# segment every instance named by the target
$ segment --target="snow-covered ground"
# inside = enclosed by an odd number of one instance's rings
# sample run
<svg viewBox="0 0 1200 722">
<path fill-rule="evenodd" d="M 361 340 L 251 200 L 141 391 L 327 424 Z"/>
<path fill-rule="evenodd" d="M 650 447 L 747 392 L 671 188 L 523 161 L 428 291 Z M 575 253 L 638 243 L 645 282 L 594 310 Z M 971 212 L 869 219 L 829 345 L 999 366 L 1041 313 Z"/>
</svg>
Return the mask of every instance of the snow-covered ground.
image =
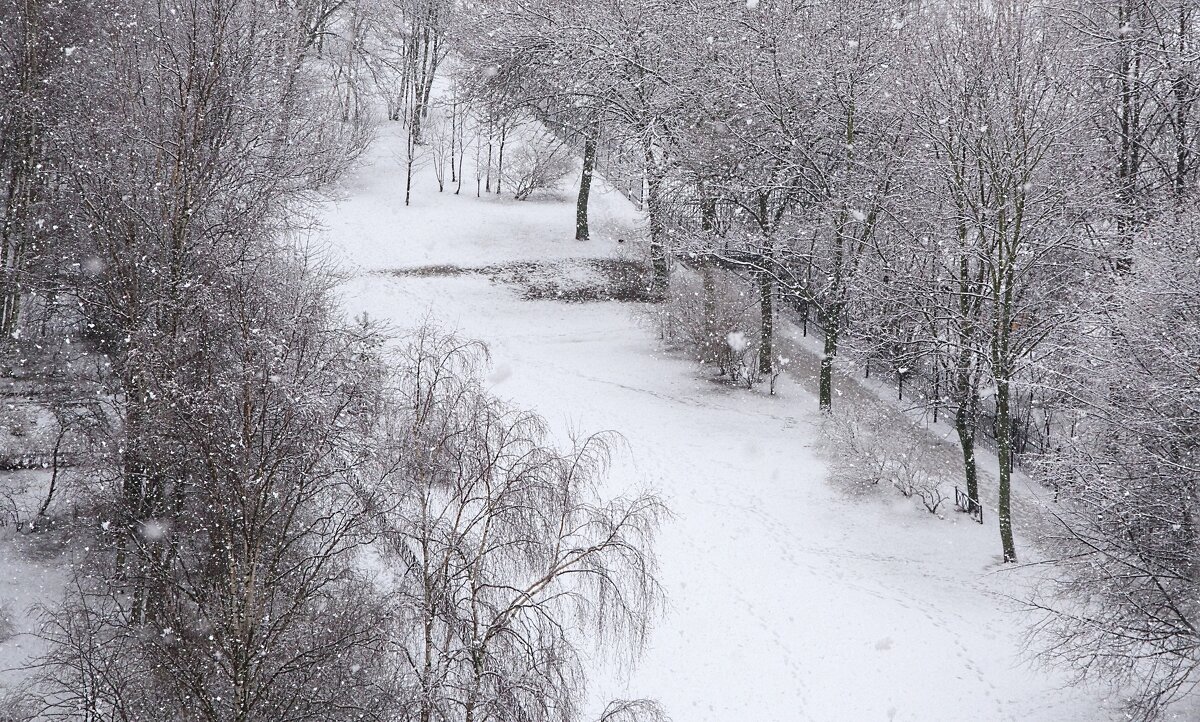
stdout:
<svg viewBox="0 0 1200 722">
<path fill-rule="evenodd" d="M 48 650 L 48 645 L 37 634 L 41 616 L 41 605 L 52 605 L 62 595 L 68 576 L 57 535 L 19 534 L 12 525 L 0 527 L 0 719 L 5 719 L 7 693 L 20 687 L 35 672 L 28 665 Z"/>
<path fill-rule="evenodd" d="M 613 471 L 610 490 L 654 487 L 675 513 L 662 530 L 658 550 L 669 605 L 638 668 L 626 673 L 598 670 L 594 698 L 656 697 L 677 722 L 805 720 L 997 720 L 1080 722 L 1107 719 L 1099 692 L 1071 686 L 1065 677 L 1023 664 L 1020 643 L 1025 621 L 1005 595 L 1021 593 L 1024 573 L 998 568 L 995 520 L 979 526 L 956 514 L 938 520 L 902 498 L 852 499 L 827 482 L 815 398 L 795 379 L 784 381 L 778 397 L 736 390 L 709 381 L 691 363 L 665 354 L 634 303 L 523 301 L 520 289 L 475 273 L 414 272 L 410 269 L 452 265 L 467 268 L 518 261 L 614 256 L 629 250 L 614 242 L 638 222 L 637 212 L 615 192 L 593 194 L 594 239 L 574 242 L 571 198 L 524 202 L 475 196 L 472 178 L 460 196 L 438 193 L 432 176 L 418 179 L 412 207 L 403 206 L 403 175 L 395 157 L 394 129 L 387 128 L 323 216 L 329 253 L 350 275 L 344 289 L 349 309 L 407 329 L 429 315 L 465 335 L 487 341 L 494 356 L 494 393 L 540 412 L 564 438 L 573 431 L 617 430 L 629 444 Z"/>
</svg>

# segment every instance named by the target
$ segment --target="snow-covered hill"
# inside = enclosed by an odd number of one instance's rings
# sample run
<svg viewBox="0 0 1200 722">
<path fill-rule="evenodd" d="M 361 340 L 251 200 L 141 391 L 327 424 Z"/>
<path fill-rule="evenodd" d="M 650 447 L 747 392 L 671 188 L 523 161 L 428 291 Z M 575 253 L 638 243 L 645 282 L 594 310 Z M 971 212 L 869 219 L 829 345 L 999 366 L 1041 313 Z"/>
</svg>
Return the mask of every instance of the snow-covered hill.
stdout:
<svg viewBox="0 0 1200 722">
<path fill-rule="evenodd" d="M 828 483 L 815 398 L 795 378 L 784 381 L 777 397 L 714 385 L 690 363 L 664 353 L 638 304 L 612 301 L 585 303 L 525 299 L 521 284 L 471 269 L 522 262 L 561 261 L 538 272 L 587 267 L 570 259 L 623 257 L 640 218 L 618 193 L 593 194 L 593 241 L 572 241 L 574 212 L 570 199 L 521 202 L 491 197 L 439 194 L 432 177 L 417 179 L 412 207 L 405 207 L 395 138 L 387 128 L 323 216 L 329 253 L 350 274 L 345 286 L 348 310 L 409 328 L 427 317 L 490 344 L 495 392 L 545 416 L 564 440 L 574 431 L 617 430 L 629 444 L 612 471 L 610 492 L 649 486 L 663 494 L 674 515 L 662 532 L 658 548 L 669 607 L 637 669 L 618 671 L 598 660 L 593 697 L 657 697 L 677 722 L 839 720 L 1090 722 L 1107 718 L 1098 692 L 1070 686 L 1066 677 L 1025 665 L 1020 645 L 1025 621 L 1012 602 L 1027 581 L 1022 572 L 998 568 L 995 520 L 981 527 L 954 513 L 940 520 L 900 497 L 855 501 Z"/>
</svg>

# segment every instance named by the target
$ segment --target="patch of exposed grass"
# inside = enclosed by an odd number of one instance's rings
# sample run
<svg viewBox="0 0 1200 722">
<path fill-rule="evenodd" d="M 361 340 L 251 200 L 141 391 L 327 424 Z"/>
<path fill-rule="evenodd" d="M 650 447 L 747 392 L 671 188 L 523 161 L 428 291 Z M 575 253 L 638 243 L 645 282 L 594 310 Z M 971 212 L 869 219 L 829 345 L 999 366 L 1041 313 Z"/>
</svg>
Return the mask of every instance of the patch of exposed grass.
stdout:
<svg viewBox="0 0 1200 722">
<path fill-rule="evenodd" d="M 645 303 L 660 302 L 661 298 L 652 292 L 651 275 L 646 264 L 633 260 L 614 258 L 596 258 L 549 261 L 515 261 L 474 268 L 466 268 L 449 264 L 393 269 L 384 272 L 395 277 L 446 277 L 477 274 L 487 277 L 493 281 L 518 287 L 524 300 L 553 300 L 571 303 L 601 302 L 608 301 Z"/>
<path fill-rule="evenodd" d="M 476 272 L 476 269 L 470 269 L 450 264 L 434 265 L 391 269 L 385 272 L 392 276 L 403 277 L 446 277 L 463 275 Z"/>
</svg>

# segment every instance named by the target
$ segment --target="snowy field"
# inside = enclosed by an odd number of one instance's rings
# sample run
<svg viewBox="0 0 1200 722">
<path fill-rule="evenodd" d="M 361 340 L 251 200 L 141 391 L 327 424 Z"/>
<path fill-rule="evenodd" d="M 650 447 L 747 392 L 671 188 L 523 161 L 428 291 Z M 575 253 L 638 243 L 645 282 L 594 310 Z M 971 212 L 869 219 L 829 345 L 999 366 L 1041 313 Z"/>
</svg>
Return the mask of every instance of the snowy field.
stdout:
<svg viewBox="0 0 1200 722">
<path fill-rule="evenodd" d="M 649 487 L 661 493 L 675 516 L 664 525 L 658 546 L 668 606 L 638 667 L 622 672 L 597 663 L 594 699 L 657 697 L 676 722 L 831 720 L 1086 722 L 1109 719 L 1099 692 L 1071 686 L 1067 678 L 1026 665 L 1020 648 L 1024 619 L 1005 595 L 1020 596 L 1025 572 L 1000 569 L 995 519 L 980 527 L 960 515 L 931 516 L 897 495 L 862 502 L 828 484 L 815 398 L 796 378 L 784 380 L 776 398 L 710 382 L 692 363 L 665 354 L 635 303 L 522 300 L 520 289 L 479 274 L 447 270 L 516 262 L 617 256 L 630 250 L 615 239 L 630 236 L 639 219 L 636 211 L 615 192 L 593 193 L 593 240 L 574 242 L 572 198 L 525 201 L 474 197 L 474 178 L 464 184 L 462 195 L 438 194 L 432 176 L 417 179 L 412 207 L 403 206 L 403 174 L 387 127 L 359 169 L 342 185 L 342 198 L 327 209 L 323 221 L 330 256 L 349 274 L 345 287 L 348 309 L 409 329 L 427 316 L 490 345 L 495 393 L 542 414 L 561 436 L 612 429 L 628 442 L 611 475 L 609 493 Z"/>
</svg>

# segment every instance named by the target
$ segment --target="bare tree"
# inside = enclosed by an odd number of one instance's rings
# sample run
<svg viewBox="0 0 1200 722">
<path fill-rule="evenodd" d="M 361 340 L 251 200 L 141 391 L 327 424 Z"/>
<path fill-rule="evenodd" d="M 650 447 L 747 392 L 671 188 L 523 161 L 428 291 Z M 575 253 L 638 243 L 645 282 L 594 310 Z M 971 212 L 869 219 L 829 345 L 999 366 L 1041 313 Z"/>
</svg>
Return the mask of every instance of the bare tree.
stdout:
<svg viewBox="0 0 1200 722">
<path fill-rule="evenodd" d="M 363 117 L 339 103 L 328 106 L 320 46 L 341 3 L 296 3 L 269 13 L 259 4 L 225 0 L 176 6 L 130 0 L 99 16 L 81 73 L 67 78 L 73 104 L 54 141 L 65 159 L 59 178 L 88 273 L 63 274 L 63 286 L 110 365 L 104 372 L 108 455 L 84 507 L 90 538 L 70 597 L 48 617 L 47 637 L 54 644 L 44 664 L 47 715 L 107 719 L 143 718 L 177 710 L 196 719 L 298 719 L 359 717 L 383 696 L 369 671 L 380 632 L 379 603 L 353 565 L 366 514 L 350 482 L 361 463 L 350 443 L 369 408 L 371 334 L 336 326 L 325 280 L 288 252 L 295 202 L 338 173 L 361 147 Z"/>
<path fill-rule="evenodd" d="M 668 284 L 670 245 L 668 222 L 669 205 L 667 179 L 670 169 L 671 129 L 664 122 L 664 114 L 676 93 L 663 70 L 672 53 L 667 37 L 693 20 L 685 7 L 648 0 L 631 3 L 606 1 L 589 5 L 573 5 L 540 0 L 513 5 L 479 3 L 469 15 L 462 51 L 475 78 L 475 93 L 490 98 L 494 107 L 536 109 L 535 115 L 566 136 L 579 139 L 585 151 L 588 139 L 596 140 L 595 127 L 603 127 L 606 143 L 624 148 L 633 159 L 639 186 L 645 181 L 650 263 L 656 292 L 664 292 Z M 577 221 L 585 200 L 582 194 L 576 205 Z"/>
<path fill-rule="evenodd" d="M 996 412 L 995 434 L 1000 466 L 998 514 L 1004 560 L 1016 561 L 1011 514 L 1011 485 L 1014 463 L 1013 402 L 1021 373 L 1040 343 L 1072 310 L 1062 291 L 1087 260 L 1078 250 L 1085 216 L 1076 206 L 1086 194 L 1085 175 L 1074 170 L 1083 154 L 1067 138 L 1075 123 L 1071 87 L 1062 81 L 1054 63 L 1069 63 L 1063 33 L 1037 31 L 1054 21 L 1034 5 L 1013 1 L 994 7 L 960 7 L 936 19 L 927 64 L 932 74 L 929 102 L 920 103 L 921 132 L 931 153 L 924 157 L 945 194 L 943 206 L 953 219 L 954 236 L 941 241 L 943 256 L 932 269 L 931 292 L 950 302 L 935 302 L 947 327 L 930 330 L 944 339 L 943 351 L 950 351 L 952 395 L 970 494 L 974 468 L 976 390 L 981 366 L 989 372 Z"/>
<path fill-rule="evenodd" d="M 335 308 L 322 281 L 270 257 L 251 267 L 243 266 L 235 283 L 209 290 L 221 323 L 196 339 L 198 352 L 181 369 L 147 369 L 146 393 L 172 399 L 171 411 L 156 415 L 153 448 L 171 451 L 156 461 L 154 496 L 145 497 L 132 539 L 123 532 L 127 482 L 118 476 L 109 503 L 98 508 L 101 521 L 76 568 L 72 592 L 61 605 L 47 608 L 45 636 L 53 646 L 41 665 L 47 717 L 132 720 L 160 710 L 173 710 L 197 720 L 336 719 L 379 718 L 391 704 L 378 672 L 388 615 L 381 599 L 357 568 L 359 549 L 372 538 L 361 476 L 373 467 L 360 449 L 368 441 L 383 373 L 372 357 L 380 342 L 369 328 L 338 328 L 330 322 Z"/>
<path fill-rule="evenodd" d="M 618 699 L 610 702 L 601 715 L 598 722 L 669 722 L 669 718 L 657 703 L 651 700 L 632 700 Z"/>
<path fill-rule="evenodd" d="M 391 408 L 395 425 L 387 445 L 393 455 L 383 485 L 395 502 L 382 511 L 382 532 L 396 566 L 394 589 L 403 602 L 395 652 L 401 676 L 418 701 L 411 714 L 422 722 L 448 717 L 475 721 L 515 719 L 572 720 L 585 684 L 579 650 L 588 640 L 610 650 L 638 651 L 660 598 L 649 544 L 663 506 L 652 495 L 599 501 L 594 486 L 608 453 L 605 438 L 589 437 L 564 454 L 546 445 L 544 423 L 534 415 L 511 410 L 482 390 L 483 348 L 425 327 L 409 342 Z M 595 638 L 581 641 L 573 630 L 587 630 Z"/>
<path fill-rule="evenodd" d="M 1200 504 L 1200 464 L 1196 463 L 1199 413 L 1196 359 L 1200 343 L 1196 301 L 1190 290 L 1200 281 L 1195 260 L 1200 237 L 1200 215 L 1190 207 L 1180 216 L 1151 223 L 1145 236 L 1128 249 L 1134 262 L 1118 282 L 1114 304 L 1097 304 L 1083 327 L 1090 332 L 1079 342 L 1085 355 L 1105 362 L 1078 369 L 1074 387 L 1087 412 L 1074 433 L 1054 452 L 1043 457 L 1040 470 L 1060 491 L 1062 503 L 1056 531 L 1048 537 L 1055 561 L 1035 606 L 1047 612 L 1033 641 L 1044 660 L 1064 664 L 1082 677 L 1110 684 L 1127 695 L 1130 719 L 1159 720 L 1172 702 L 1193 694 L 1200 679 L 1200 643 L 1195 566 L 1200 544 L 1196 517 Z"/>
<path fill-rule="evenodd" d="M 22 0 L 0 7 L 0 23 L 6 30 L 0 37 L 0 340 L 20 334 L 19 317 L 31 290 L 46 290 L 45 277 L 54 275 L 50 267 L 35 273 L 35 260 L 44 256 L 58 234 L 59 223 L 65 227 L 67 215 L 58 211 L 54 201 L 54 166 L 58 165 L 52 137 L 70 105 L 64 80 L 78 70 L 80 57 L 75 54 L 88 35 L 93 8 L 69 8 L 61 3 Z M 34 275 L 43 276 L 43 281 L 34 283 Z"/>
<path fill-rule="evenodd" d="M 1104 143 L 1095 160 L 1102 174 L 1107 197 L 1096 224 L 1096 241 L 1113 269 L 1129 271 L 1134 236 L 1159 213 L 1194 194 L 1200 165 L 1200 133 L 1200 85 L 1195 48 L 1200 34 L 1200 15 L 1192 3 L 1173 0 L 1111 0 L 1062 9 L 1086 54 L 1089 72 L 1080 75 L 1087 88 L 1081 99 L 1089 106 L 1088 122 Z"/>
</svg>

